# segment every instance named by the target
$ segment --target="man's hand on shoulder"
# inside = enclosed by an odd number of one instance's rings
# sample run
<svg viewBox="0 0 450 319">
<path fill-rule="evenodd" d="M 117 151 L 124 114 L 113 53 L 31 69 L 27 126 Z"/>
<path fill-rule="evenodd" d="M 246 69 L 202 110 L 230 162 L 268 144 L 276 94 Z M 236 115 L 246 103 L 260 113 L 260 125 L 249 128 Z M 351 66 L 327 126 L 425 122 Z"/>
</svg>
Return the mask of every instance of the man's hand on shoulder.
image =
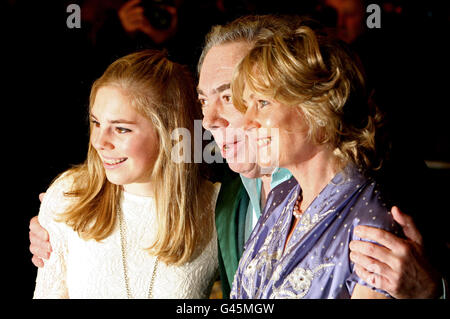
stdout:
<svg viewBox="0 0 450 319">
<path fill-rule="evenodd" d="M 423 240 L 411 217 L 401 212 L 395 205 L 391 211 L 395 220 L 403 229 L 406 239 L 400 238 L 386 231 L 377 228 L 365 226 L 357 226 L 354 233 L 359 237 L 366 240 L 372 240 L 382 245 L 382 246 L 370 242 L 360 241 L 351 241 L 350 246 L 350 258 L 355 264 L 355 270 L 359 277 L 371 285 L 387 292 L 395 298 L 439 298 L 442 293 L 442 284 L 441 277 L 428 261 L 424 251 Z"/>
</svg>

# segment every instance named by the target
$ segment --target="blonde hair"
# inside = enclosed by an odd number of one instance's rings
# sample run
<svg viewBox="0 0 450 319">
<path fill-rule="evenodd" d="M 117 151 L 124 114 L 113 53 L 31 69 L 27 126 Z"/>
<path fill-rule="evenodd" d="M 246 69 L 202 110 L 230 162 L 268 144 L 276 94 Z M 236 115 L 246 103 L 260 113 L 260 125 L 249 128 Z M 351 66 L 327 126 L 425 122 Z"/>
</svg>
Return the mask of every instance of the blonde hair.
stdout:
<svg viewBox="0 0 450 319">
<path fill-rule="evenodd" d="M 242 97 L 245 87 L 263 96 L 298 108 L 309 127 L 308 136 L 310 140 L 318 144 L 326 144 L 332 147 L 338 166 L 343 167 L 350 161 L 365 169 L 376 169 L 379 165 L 375 156 L 375 132 L 381 121 L 381 116 L 374 104 L 370 103 L 366 92 L 364 74 L 356 56 L 341 42 L 327 34 L 317 23 L 315 32 L 309 25 L 302 25 L 294 29 L 280 30 L 267 37 L 261 38 L 256 42 L 254 47 L 235 69 L 232 82 L 233 104 L 242 111 L 247 110 Z"/>
<path fill-rule="evenodd" d="M 94 82 L 90 95 L 90 110 L 93 106 L 98 89 L 105 86 L 116 86 L 129 97 L 131 105 L 141 114 L 152 121 L 159 138 L 159 152 L 152 171 L 152 178 L 154 182 L 157 222 L 157 232 L 155 241 L 149 248 L 149 253 L 156 255 L 167 264 L 181 264 L 187 262 L 203 249 L 211 238 L 214 225 L 211 203 L 213 192 L 212 184 L 202 179 L 198 165 L 190 161 L 175 162 L 171 160 L 171 152 L 175 142 L 171 138 L 171 132 L 178 127 L 186 128 L 193 132 L 194 119 L 200 119 L 201 115 L 197 102 L 193 80 L 186 68 L 167 59 L 165 52 L 145 50 L 121 58 L 111 64 L 100 78 Z M 102 163 L 93 146 L 89 144 L 87 159 L 83 164 L 73 168 L 67 172 L 75 177 L 73 189 L 64 195 L 77 198 L 74 204 L 62 215 L 62 219 L 85 239 L 94 239 L 98 241 L 105 238 L 114 230 L 122 188 L 109 182 L 106 177 Z"/>
</svg>

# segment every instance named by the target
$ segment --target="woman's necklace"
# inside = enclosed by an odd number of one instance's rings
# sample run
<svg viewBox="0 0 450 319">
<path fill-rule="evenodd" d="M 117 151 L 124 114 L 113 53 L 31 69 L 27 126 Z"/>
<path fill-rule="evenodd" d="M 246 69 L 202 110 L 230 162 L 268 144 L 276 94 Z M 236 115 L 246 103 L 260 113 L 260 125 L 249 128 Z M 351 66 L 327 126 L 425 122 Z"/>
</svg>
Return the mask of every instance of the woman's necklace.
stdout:
<svg viewBox="0 0 450 319">
<path fill-rule="evenodd" d="M 126 290 L 128 299 L 132 299 L 131 292 L 129 286 L 129 280 L 127 271 L 126 260 L 125 237 L 125 229 L 123 221 L 123 214 L 119 206 L 118 212 L 119 221 L 119 229 L 121 245 L 123 270 L 125 285 Z M 149 286 L 148 295 L 148 299 L 152 299 L 152 292 L 158 264 L 159 259 L 160 258 L 156 257 L 155 261 L 152 275 Z"/>
<path fill-rule="evenodd" d="M 298 219 L 302 216 L 303 212 L 302 210 L 301 212 L 300 206 L 302 202 L 303 198 L 302 194 L 299 194 L 297 199 L 294 205 L 293 212 L 294 217 L 297 219 Z"/>
</svg>

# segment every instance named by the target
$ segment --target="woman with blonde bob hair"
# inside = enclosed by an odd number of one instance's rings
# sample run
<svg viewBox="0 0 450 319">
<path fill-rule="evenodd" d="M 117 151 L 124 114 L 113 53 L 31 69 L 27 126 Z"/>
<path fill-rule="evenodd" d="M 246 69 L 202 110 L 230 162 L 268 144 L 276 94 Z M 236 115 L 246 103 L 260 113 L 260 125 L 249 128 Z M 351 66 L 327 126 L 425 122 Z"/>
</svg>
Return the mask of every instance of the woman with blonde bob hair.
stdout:
<svg viewBox="0 0 450 319">
<path fill-rule="evenodd" d="M 251 143 L 256 146 L 257 160 L 260 165 L 285 167 L 292 172 L 293 177 L 273 189 L 268 196 L 263 213 L 246 244 L 233 285 L 231 298 L 384 298 L 387 294 L 381 290 L 375 291 L 357 276 L 349 257 L 349 242 L 358 238 L 352 230 L 358 225 L 368 225 L 395 232 L 397 227 L 385 204 L 377 182 L 371 175 L 381 164 L 376 151 L 377 129 L 381 122 L 381 118 L 369 100 L 365 90 L 364 76 L 357 59 L 344 44 L 330 36 L 318 25 L 306 21 L 289 30 L 280 30 L 257 41 L 254 47 L 235 69 L 232 84 L 233 104 L 245 112 L 245 129 Z"/>
<path fill-rule="evenodd" d="M 53 251 L 50 258 L 38 272 L 34 298 L 206 298 L 217 273 L 217 247 L 214 223 L 216 188 L 202 177 L 198 165 L 190 161 L 172 161 L 172 150 L 180 141 L 172 140 L 171 134 L 177 128 L 186 128 L 193 132 L 194 120 L 202 117 L 197 103 L 193 79 L 186 68 L 168 60 L 164 52 L 146 50 L 122 57 L 110 65 L 102 76 L 94 82 L 90 96 L 90 141 L 86 162 L 60 175 L 49 188 L 40 209 L 39 222 L 48 230 Z"/>
</svg>

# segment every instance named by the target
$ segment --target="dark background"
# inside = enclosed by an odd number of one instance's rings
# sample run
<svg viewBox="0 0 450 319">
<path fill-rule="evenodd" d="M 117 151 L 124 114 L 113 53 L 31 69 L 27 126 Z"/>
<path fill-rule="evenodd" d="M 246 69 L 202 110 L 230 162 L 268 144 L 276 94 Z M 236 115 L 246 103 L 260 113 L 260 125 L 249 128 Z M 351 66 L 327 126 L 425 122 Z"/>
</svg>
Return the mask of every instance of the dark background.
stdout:
<svg viewBox="0 0 450 319">
<path fill-rule="evenodd" d="M 36 268 L 32 265 L 29 251 L 28 226 L 30 218 L 38 214 L 39 206 L 38 194 L 44 191 L 55 176 L 73 165 L 83 161 L 87 150 L 88 136 L 87 110 L 89 90 L 92 83 L 113 60 L 136 49 L 147 47 L 166 48 L 171 58 L 190 67 L 194 73 L 205 35 L 212 25 L 227 22 L 241 15 L 253 13 L 280 13 L 311 14 L 330 25 L 337 24 L 336 13 L 324 7 L 320 1 L 248 1 L 242 0 L 206 1 L 182 1 L 179 10 L 180 23 L 175 37 L 160 46 L 144 41 L 128 42 L 120 36 L 120 25 L 111 8 L 118 7 L 121 1 L 102 1 L 112 5 L 96 18 L 89 18 L 89 13 L 98 14 L 94 1 L 10 1 L 3 2 L 1 10 L 3 64 L 4 90 L 3 109 L 3 143 L 4 211 L 5 221 L 3 225 L 5 250 L 4 265 L 11 270 L 12 285 L 8 288 L 16 296 L 32 298 Z M 394 134 L 400 139 L 405 160 L 418 158 L 426 161 L 432 169 L 432 182 L 416 187 L 434 191 L 440 199 L 450 195 L 450 114 L 448 98 L 448 42 L 449 13 L 447 1 L 369 1 L 382 7 L 381 29 L 366 29 L 359 42 L 353 44 L 360 54 L 366 67 L 370 83 L 375 89 L 377 101 L 388 114 L 396 129 Z M 81 29 L 69 29 L 66 24 L 67 6 L 72 3 L 80 4 L 82 11 Z M 447 234 L 449 206 L 443 203 L 430 217 Z"/>
</svg>

